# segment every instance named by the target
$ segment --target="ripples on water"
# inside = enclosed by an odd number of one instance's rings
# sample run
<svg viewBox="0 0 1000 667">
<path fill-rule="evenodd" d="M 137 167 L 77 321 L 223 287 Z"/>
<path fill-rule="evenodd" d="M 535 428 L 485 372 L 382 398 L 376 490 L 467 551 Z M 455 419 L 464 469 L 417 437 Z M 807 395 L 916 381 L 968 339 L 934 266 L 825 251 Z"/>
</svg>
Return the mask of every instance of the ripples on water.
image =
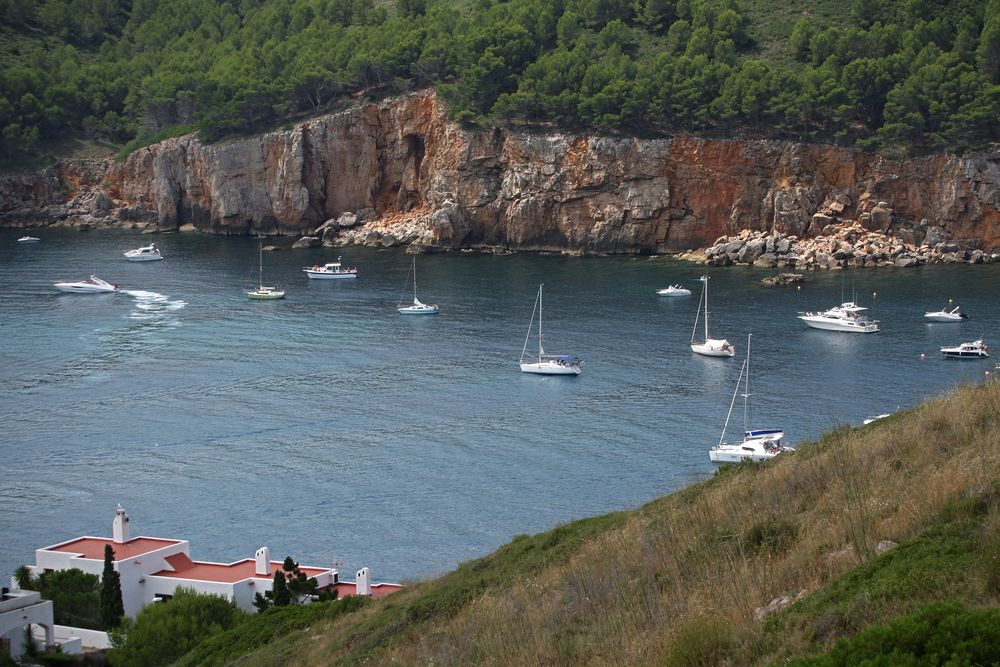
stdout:
<svg viewBox="0 0 1000 667">
<path fill-rule="evenodd" d="M 1000 334 L 996 281 L 1000 268 L 960 266 L 815 274 L 802 290 L 759 287 L 758 280 L 769 272 L 734 267 L 712 273 L 712 331 L 738 344 L 736 360 L 692 356 L 687 346 L 697 302 L 699 267 L 667 260 L 612 258 L 430 256 L 418 258 L 421 299 L 442 305 L 439 317 L 401 317 L 394 311 L 411 259 L 399 252 L 364 249 L 285 251 L 265 254 L 265 280 L 288 290 L 284 301 L 251 302 L 242 291 L 256 281 L 257 245 L 250 240 L 185 235 L 159 236 L 165 261 L 131 265 L 119 253 L 147 242 L 140 234 L 44 231 L 39 245 L 19 246 L 7 231 L 0 232 L 0 328 L 5 350 L 0 372 L 0 476 L 0 571 L 33 559 L 32 549 L 82 534 L 108 534 L 115 503 L 128 507 L 135 533 L 190 539 L 194 557 L 227 561 L 250 556 L 261 544 L 319 565 L 335 556 L 352 567 L 371 565 L 377 576 L 396 579 L 439 573 L 497 546 L 516 534 L 542 530 L 569 519 L 637 505 L 712 471 L 706 451 L 718 439 L 750 328 L 754 333 L 754 424 L 783 426 L 793 440 L 916 402 L 961 382 L 979 380 L 992 363 L 944 361 L 938 346 Z M 516 364 L 538 286 L 546 282 L 546 349 L 583 356 L 585 373 L 575 380 L 519 374 Z M 797 311 L 831 306 L 853 287 L 883 325 L 884 332 L 866 337 L 809 330 L 794 317 Z M 362 271 L 357 282 L 309 282 L 299 269 L 341 255 Z M 60 295 L 50 285 L 58 279 L 82 279 L 91 272 L 123 285 L 120 295 Z M 938 309 L 953 297 L 974 319 L 959 325 L 923 323 L 923 311 Z M 690 298 L 658 298 L 653 290 L 678 281 L 695 290 Z"/>
</svg>

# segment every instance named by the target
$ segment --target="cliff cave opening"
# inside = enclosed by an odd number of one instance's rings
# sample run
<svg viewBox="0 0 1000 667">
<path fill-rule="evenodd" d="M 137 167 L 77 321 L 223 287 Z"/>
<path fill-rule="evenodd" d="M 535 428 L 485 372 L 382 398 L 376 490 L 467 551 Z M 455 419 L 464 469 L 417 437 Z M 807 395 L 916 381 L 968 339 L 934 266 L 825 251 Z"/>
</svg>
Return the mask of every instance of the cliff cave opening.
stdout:
<svg viewBox="0 0 1000 667">
<path fill-rule="evenodd" d="M 425 150 L 425 146 L 423 138 L 417 135 L 409 134 L 403 137 L 405 152 L 401 181 L 396 203 L 399 211 L 408 211 L 420 205 L 421 201 L 421 195 L 419 186 L 421 166 Z"/>
</svg>

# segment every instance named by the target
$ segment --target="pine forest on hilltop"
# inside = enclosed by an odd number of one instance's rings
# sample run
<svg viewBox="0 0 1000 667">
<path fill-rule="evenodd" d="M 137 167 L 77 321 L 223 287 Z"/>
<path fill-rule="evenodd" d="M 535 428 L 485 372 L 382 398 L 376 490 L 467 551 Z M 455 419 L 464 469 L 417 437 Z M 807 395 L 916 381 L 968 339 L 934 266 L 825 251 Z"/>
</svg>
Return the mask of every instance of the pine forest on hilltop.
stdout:
<svg viewBox="0 0 1000 667">
<path fill-rule="evenodd" d="M 718 136 L 774 137 L 832 142 L 892 153 L 962 152 L 983 147 L 1000 137 L 1000 0 L 870 0 L 798 2 L 787 0 L 159 0 L 0 0 L 0 158 L 20 158 L 78 138 L 135 146 L 197 129 L 205 141 L 267 130 L 358 101 L 435 85 L 454 119 L 469 124 L 509 124 L 652 136 L 686 132 Z"/>
</svg>

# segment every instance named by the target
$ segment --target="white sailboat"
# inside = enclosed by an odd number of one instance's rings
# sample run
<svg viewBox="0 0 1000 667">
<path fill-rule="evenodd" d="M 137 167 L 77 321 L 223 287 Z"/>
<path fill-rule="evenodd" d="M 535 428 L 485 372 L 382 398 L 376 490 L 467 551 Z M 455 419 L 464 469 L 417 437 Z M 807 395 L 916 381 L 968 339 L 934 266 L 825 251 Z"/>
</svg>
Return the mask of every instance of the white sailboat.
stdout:
<svg viewBox="0 0 1000 667">
<path fill-rule="evenodd" d="M 259 246 L 259 273 L 258 288 L 255 290 L 249 290 L 245 292 L 250 299 L 257 300 L 271 300 L 284 298 L 285 292 L 276 287 L 263 285 L 262 278 L 263 274 L 262 263 L 262 242 Z"/>
<path fill-rule="evenodd" d="M 582 371 L 581 365 L 582 361 L 577 357 L 569 355 L 546 355 L 543 348 L 542 320 L 543 304 L 543 284 L 541 284 L 537 295 L 519 364 L 521 372 L 546 375 L 579 375 Z M 538 351 L 536 360 L 532 362 L 530 356 L 526 362 L 527 347 L 530 337 L 536 309 L 538 313 Z"/>
<path fill-rule="evenodd" d="M 783 429 L 749 429 L 750 365 L 751 334 L 748 334 L 747 347 L 747 355 L 738 378 L 719 444 L 710 450 L 710 460 L 717 463 L 728 462 L 739 462 L 745 460 L 761 461 L 773 458 L 784 452 L 795 450 L 780 443 L 784 435 Z M 744 402 L 744 436 L 741 443 L 726 443 L 724 440 L 740 385 L 745 377 Z"/>
<path fill-rule="evenodd" d="M 735 356 L 735 346 L 731 344 L 725 339 L 712 339 L 709 335 L 708 282 L 709 278 L 706 274 L 699 279 L 703 285 L 702 293 L 695 319 L 690 345 L 693 352 L 707 356 L 731 357 Z M 694 342 L 702 309 L 704 309 L 704 341 L 700 343 Z"/>
<path fill-rule="evenodd" d="M 425 304 L 419 301 L 416 292 L 416 279 L 415 258 L 414 256 L 412 265 L 413 291 L 413 300 L 412 305 L 407 306 L 403 306 L 403 297 L 401 295 L 397 310 L 400 314 L 421 315 L 431 315 L 439 313 L 439 307 L 435 304 Z M 404 295 L 405 293 L 405 285 L 404 287 Z"/>
</svg>

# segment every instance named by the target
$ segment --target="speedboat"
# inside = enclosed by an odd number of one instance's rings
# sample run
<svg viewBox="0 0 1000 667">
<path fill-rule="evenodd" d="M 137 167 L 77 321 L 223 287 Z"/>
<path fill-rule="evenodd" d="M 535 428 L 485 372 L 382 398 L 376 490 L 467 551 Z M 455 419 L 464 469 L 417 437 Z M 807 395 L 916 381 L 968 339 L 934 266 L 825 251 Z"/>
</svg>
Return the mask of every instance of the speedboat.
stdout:
<svg viewBox="0 0 1000 667">
<path fill-rule="evenodd" d="M 943 309 L 939 311 L 925 313 L 925 319 L 934 322 L 960 322 L 965 319 L 967 319 L 967 315 L 960 312 L 960 306 L 956 306 L 951 311 Z"/>
<path fill-rule="evenodd" d="M 967 358 L 976 359 L 989 357 L 989 348 L 981 338 L 975 341 L 963 343 L 957 346 L 951 347 L 942 347 L 941 351 L 946 357 L 953 358 Z"/>
<path fill-rule="evenodd" d="M 24 236 L 16 240 L 20 243 L 36 243 L 40 241 L 40 238 L 31 236 Z"/>
<path fill-rule="evenodd" d="M 341 259 L 339 256 L 337 261 L 303 268 L 310 279 L 331 279 L 356 278 L 358 271 L 356 268 L 342 268 Z"/>
<path fill-rule="evenodd" d="M 124 256 L 131 262 L 138 262 L 162 260 L 163 256 L 154 243 L 152 244 L 124 252 Z"/>
<path fill-rule="evenodd" d="M 747 345 L 747 357 L 744 361 L 736 385 L 722 434 L 718 444 L 709 450 L 710 461 L 717 463 L 737 463 L 745 460 L 756 461 L 769 460 L 785 452 L 795 451 L 793 447 L 784 446 L 781 441 L 784 437 L 783 429 L 747 429 L 750 400 L 750 345 L 752 336 L 748 334 Z M 724 441 L 726 430 L 730 421 L 740 385 L 745 380 L 743 395 L 744 401 L 744 430 L 742 442 L 728 443 Z"/>
<path fill-rule="evenodd" d="M 822 312 L 802 312 L 797 317 L 811 327 L 824 330 L 857 333 L 873 333 L 879 331 L 879 322 L 875 320 L 870 320 L 860 312 L 868 309 L 858 306 L 854 301 L 842 303 L 841 305 Z"/>
<path fill-rule="evenodd" d="M 657 290 L 657 294 L 661 296 L 668 296 L 672 297 L 685 296 L 690 296 L 691 291 L 679 285 L 671 285 L 665 288 Z"/>
<path fill-rule="evenodd" d="M 102 293 L 109 293 L 118 291 L 119 287 L 117 283 L 113 285 L 93 275 L 91 275 L 87 280 L 78 282 L 60 282 L 54 283 L 54 287 L 62 292 L 71 293 L 87 294 Z"/>
</svg>

